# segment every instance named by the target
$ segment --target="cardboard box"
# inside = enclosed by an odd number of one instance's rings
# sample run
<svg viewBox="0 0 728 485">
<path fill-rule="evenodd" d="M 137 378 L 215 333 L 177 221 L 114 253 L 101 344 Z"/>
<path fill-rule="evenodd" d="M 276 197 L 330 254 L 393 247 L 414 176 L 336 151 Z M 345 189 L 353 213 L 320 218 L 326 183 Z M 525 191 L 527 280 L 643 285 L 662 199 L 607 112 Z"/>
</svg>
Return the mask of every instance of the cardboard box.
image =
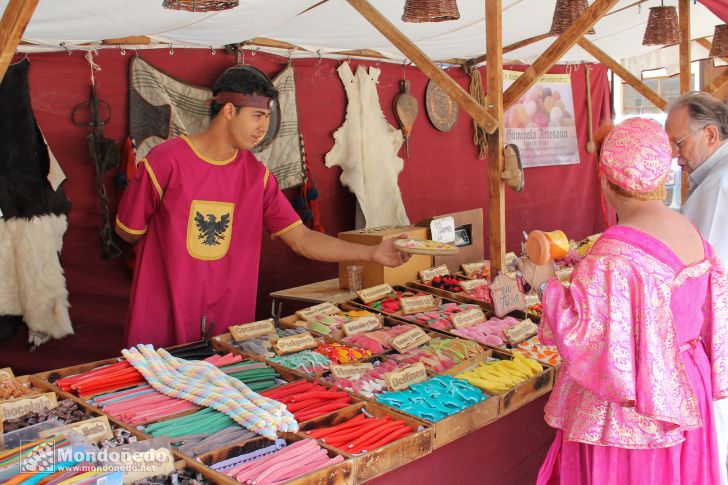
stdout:
<svg viewBox="0 0 728 485">
<path fill-rule="evenodd" d="M 346 266 L 353 265 L 363 265 L 363 279 L 362 288 L 370 287 L 385 283 L 392 285 L 405 283 L 418 278 L 419 271 L 433 266 L 431 256 L 419 255 L 412 255 L 408 262 L 396 268 L 387 267 L 377 264 L 358 261 L 339 263 L 339 279 L 341 288 L 348 288 Z M 395 238 L 401 234 L 407 234 L 409 238 L 422 239 L 428 239 L 429 230 L 425 227 L 405 226 L 386 226 L 377 228 L 371 228 L 342 232 L 338 234 L 339 239 L 350 242 L 372 246 L 378 244 L 387 239 Z"/>
<path fill-rule="evenodd" d="M 451 273 L 459 271 L 461 264 L 484 260 L 483 216 L 483 212 L 482 208 L 478 208 L 469 210 L 430 217 L 417 222 L 416 226 L 428 230 L 424 239 L 431 239 L 430 232 L 430 224 L 433 220 L 442 218 L 452 216 L 454 220 L 456 235 L 456 244 L 461 250 L 455 255 L 435 256 L 431 267 L 443 264 L 447 265 Z M 418 279 L 418 276 L 409 280 L 410 281 Z"/>
</svg>

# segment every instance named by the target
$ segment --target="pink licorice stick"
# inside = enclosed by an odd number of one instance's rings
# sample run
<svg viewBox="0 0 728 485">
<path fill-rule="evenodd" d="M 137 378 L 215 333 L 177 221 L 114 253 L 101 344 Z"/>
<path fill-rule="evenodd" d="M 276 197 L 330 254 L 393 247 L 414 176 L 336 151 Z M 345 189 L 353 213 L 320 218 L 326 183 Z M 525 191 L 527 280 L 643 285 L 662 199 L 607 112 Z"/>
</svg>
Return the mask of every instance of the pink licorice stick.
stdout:
<svg viewBox="0 0 728 485">
<path fill-rule="evenodd" d="M 276 455 L 281 452 L 290 450 L 294 450 L 303 446 L 311 446 L 305 442 L 311 442 L 316 443 L 312 440 L 302 440 L 290 445 L 275 453 L 261 457 L 246 463 L 243 463 L 225 472 L 229 476 L 233 476 L 239 473 L 250 469 L 268 461 L 272 456 Z"/>
<path fill-rule="evenodd" d="M 288 476 L 293 469 L 303 466 L 315 460 L 320 453 L 321 449 L 317 446 L 295 457 L 289 457 L 289 458 L 270 465 L 257 476 L 252 477 L 254 483 L 258 484 L 272 481 L 278 477 Z"/>
<path fill-rule="evenodd" d="M 286 447 L 276 453 L 267 456 L 255 461 L 251 462 L 251 466 L 247 469 L 243 469 L 241 473 L 236 474 L 236 480 L 241 481 L 238 475 L 243 479 L 255 477 L 269 466 L 273 465 L 279 461 L 298 456 L 310 449 L 314 449 L 318 446 L 314 440 L 303 440 Z M 226 474 L 230 475 L 230 471 Z"/>
<path fill-rule="evenodd" d="M 298 460 L 286 462 L 285 466 L 279 468 L 275 470 L 270 469 L 270 473 L 262 474 L 254 481 L 258 485 L 269 484 L 276 481 L 287 480 L 309 473 L 314 468 L 322 463 L 328 462 L 329 458 L 325 449 L 314 450 L 312 454 L 307 456 L 306 460 Z"/>
<path fill-rule="evenodd" d="M 310 468 L 306 473 L 312 473 L 320 469 L 335 465 L 343 461 L 344 461 L 344 456 L 338 455 L 333 458 L 329 459 L 318 465 Z M 290 480 L 287 478 L 282 480 L 270 483 L 270 485 L 279 485 Z"/>
<path fill-rule="evenodd" d="M 117 399 L 126 395 L 134 393 L 145 390 L 151 389 L 151 385 L 145 384 L 147 385 L 142 385 L 120 392 L 110 395 L 95 397 L 94 399 L 96 403 L 101 405 L 102 403 L 113 399 Z"/>
</svg>

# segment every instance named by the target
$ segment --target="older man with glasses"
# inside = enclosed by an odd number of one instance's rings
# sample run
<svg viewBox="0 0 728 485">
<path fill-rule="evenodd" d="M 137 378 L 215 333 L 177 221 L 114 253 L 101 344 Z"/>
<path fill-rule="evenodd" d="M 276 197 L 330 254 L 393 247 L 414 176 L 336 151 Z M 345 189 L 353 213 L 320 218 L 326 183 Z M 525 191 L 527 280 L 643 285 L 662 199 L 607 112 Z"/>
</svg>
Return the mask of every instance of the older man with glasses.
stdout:
<svg viewBox="0 0 728 485">
<path fill-rule="evenodd" d="M 724 265 L 728 262 L 728 142 L 728 106 L 707 93 L 691 92 L 681 96 L 672 103 L 669 109 L 665 128 L 672 143 L 673 155 L 677 157 L 679 165 L 688 172 L 690 181 L 688 197 L 682 208 L 682 213 L 691 221 L 714 248 L 717 255 Z M 728 485 L 728 399 L 714 402 L 715 421 L 718 440 L 718 449 L 721 465 L 721 485 Z"/>
</svg>

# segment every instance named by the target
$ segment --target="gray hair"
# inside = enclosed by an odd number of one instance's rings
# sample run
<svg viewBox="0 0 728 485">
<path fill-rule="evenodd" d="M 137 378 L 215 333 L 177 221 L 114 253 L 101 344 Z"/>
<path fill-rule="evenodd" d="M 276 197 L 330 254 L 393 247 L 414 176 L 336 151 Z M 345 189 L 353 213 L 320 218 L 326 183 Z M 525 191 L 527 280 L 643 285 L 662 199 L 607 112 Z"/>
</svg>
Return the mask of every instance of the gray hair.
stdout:
<svg viewBox="0 0 728 485">
<path fill-rule="evenodd" d="M 710 125 L 717 126 L 721 140 L 728 139 L 728 106 L 708 93 L 696 91 L 692 91 L 681 95 L 671 103 L 669 110 L 671 112 L 679 108 L 686 107 L 691 121 L 691 128 L 695 130 Z"/>
</svg>

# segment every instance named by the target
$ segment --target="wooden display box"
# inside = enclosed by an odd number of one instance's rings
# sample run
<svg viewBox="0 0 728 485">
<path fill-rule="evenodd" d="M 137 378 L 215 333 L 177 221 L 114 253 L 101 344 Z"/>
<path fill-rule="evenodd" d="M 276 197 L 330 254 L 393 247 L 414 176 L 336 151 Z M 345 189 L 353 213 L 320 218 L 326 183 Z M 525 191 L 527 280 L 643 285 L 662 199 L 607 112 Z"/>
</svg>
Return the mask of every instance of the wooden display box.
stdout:
<svg viewBox="0 0 728 485">
<path fill-rule="evenodd" d="M 489 396 L 487 399 L 443 419 L 432 423 L 434 430 L 434 434 L 433 449 L 437 449 L 450 443 L 496 420 L 499 416 L 500 404 L 501 398 L 498 396 Z"/>
<path fill-rule="evenodd" d="M 553 387 L 554 379 L 554 369 L 550 366 L 542 364 L 544 370 L 540 373 L 515 386 L 509 390 L 501 394 L 501 405 L 499 415 L 502 416 L 510 413 L 521 407 L 531 401 L 551 391 Z M 500 359 L 512 360 L 512 355 L 503 351 L 494 350 L 493 356 Z"/>
<path fill-rule="evenodd" d="M 457 254 L 442 256 L 434 256 L 432 265 L 427 267 L 439 266 L 446 263 L 451 273 L 458 271 L 461 264 L 476 261 L 480 261 L 484 259 L 483 216 L 483 212 L 482 208 L 477 208 L 469 210 L 430 217 L 417 222 L 414 226 L 425 228 L 427 231 L 426 239 L 430 239 L 430 224 L 433 219 L 438 219 L 450 216 L 454 217 L 456 237 L 459 229 L 466 233 L 470 244 L 459 246 L 460 250 Z M 416 279 L 416 276 L 409 281 Z"/>
<path fill-rule="evenodd" d="M 350 458 L 335 465 L 318 470 L 297 478 L 284 482 L 289 485 L 344 485 L 353 484 L 353 462 Z M 273 444 L 273 442 L 263 437 L 201 455 L 197 459 L 204 465 L 209 466 L 215 463 L 237 456 L 255 451 L 264 448 Z M 283 433 L 279 435 L 289 443 L 304 439 L 301 435 L 292 433 Z M 218 483 L 222 483 L 240 485 L 237 481 L 223 474 L 218 473 L 222 478 Z M 338 455 L 347 456 L 319 442 L 321 446 L 327 450 L 329 457 Z M 188 457 L 185 461 L 194 461 Z"/>
<path fill-rule="evenodd" d="M 66 367 L 34 374 L 34 376 L 53 385 L 58 379 L 87 372 L 100 367 L 109 365 L 120 362 L 123 358 L 120 357 L 116 358 L 111 358 L 73 366 Z"/>
<path fill-rule="evenodd" d="M 432 257 L 423 255 L 412 255 L 409 261 L 397 267 L 392 268 L 369 262 L 356 261 L 339 263 L 339 279 L 341 288 L 348 288 L 346 266 L 353 265 L 359 265 L 363 267 L 362 278 L 362 288 L 374 286 L 385 283 L 392 285 L 401 284 L 416 278 L 419 270 L 432 267 Z M 423 227 L 407 226 L 386 226 L 378 228 L 369 228 L 338 233 L 338 238 L 345 241 L 372 246 L 380 243 L 385 240 L 397 237 L 401 234 L 407 234 L 408 237 L 418 239 L 428 239 L 428 229 Z"/>
<path fill-rule="evenodd" d="M 407 426 L 411 426 L 417 432 L 371 451 L 358 455 L 352 455 L 335 447 L 330 447 L 339 452 L 344 456 L 352 459 L 354 471 L 354 483 L 361 483 L 418 459 L 432 451 L 433 433 L 432 427 L 425 422 L 395 411 L 388 407 L 377 403 L 370 402 L 357 404 L 307 422 L 301 425 L 300 434 L 305 436 L 305 431 L 337 425 L 354 417 L 364 409 L 367 413 L 376 417 L 390 416 L 395 419 L 405 421 Z"/>
</svg>

